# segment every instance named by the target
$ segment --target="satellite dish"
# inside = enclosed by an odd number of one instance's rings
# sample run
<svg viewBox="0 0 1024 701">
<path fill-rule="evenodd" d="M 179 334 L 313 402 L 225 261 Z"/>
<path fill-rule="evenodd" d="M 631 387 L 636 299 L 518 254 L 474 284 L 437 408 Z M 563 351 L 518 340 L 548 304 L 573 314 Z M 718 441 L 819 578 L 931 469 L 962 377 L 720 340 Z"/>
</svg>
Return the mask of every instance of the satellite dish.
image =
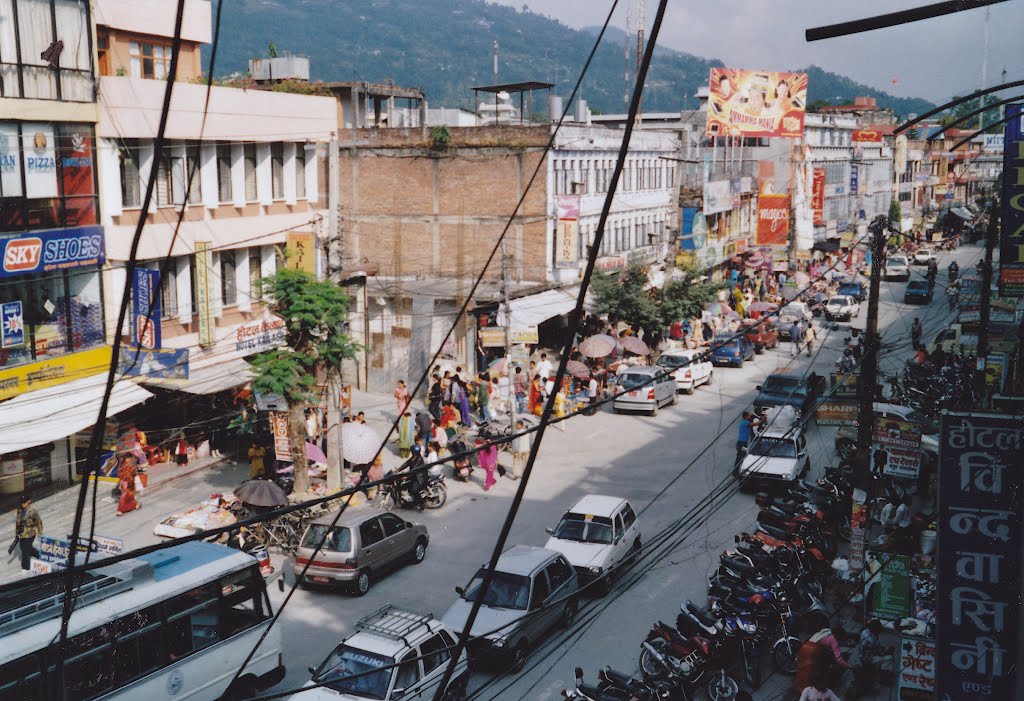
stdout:
<svg viewBox="0 0 1024 701">
<path fill-rule="evenodd" d="M 500 91 L 497 95 L 498 99 L 503 100 L 508 100 L 510 99 L 510 95 L 508 92 L 504 91 Z"/>
</svg>

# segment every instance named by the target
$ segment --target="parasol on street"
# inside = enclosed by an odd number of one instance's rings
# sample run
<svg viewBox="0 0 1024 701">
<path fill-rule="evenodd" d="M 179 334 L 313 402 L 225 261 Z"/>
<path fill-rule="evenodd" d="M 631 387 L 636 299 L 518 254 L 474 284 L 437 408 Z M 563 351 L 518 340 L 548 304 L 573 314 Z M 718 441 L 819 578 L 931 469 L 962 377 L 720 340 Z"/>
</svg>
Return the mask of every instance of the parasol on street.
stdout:
<svg viewBox="0 0 1024 701">
<path fill-rule="evenodd" d="M 488 372 L 492 375 L 500 375 L 506 373 L 507 357 L 500 357 L 491 362 L 488 367 Z"/>
<path fill-rule="evenodd" d="M 770 302 L 759 301 L 755 301 L 747 308 L 751 312 L 760 312 L 773 311 L 778 308 L 778 305 Z"/>
<path fill-rule="evenodd" d="M 591 372 L 590 368 L 585 363 L 571 359 L 567 364 L 566 371 L 572 376 L 578 378 L 586 378 L 590 376 Z"/>
<path fill-rule="evenodd" d="M 732 309 L 727 309 L 723 315 L 727 318 L 739 318 L 739 313 Z"/>
<path fill-rule="evenodd" d="M 597 334 L 586 339 L 579 344 L 578 350 L 584 355 L 591 358 L 601 358 L 609 355 L 615 350 L 616 342 L 612 337 L 605 334 Z"/>
<path fill-rule="evenodd" d="M 708 306 L 707 310 L 709 314 L 714 315 L 721 315 L 727 307 L 719 302 L 715 302 Z"/>
<path fill-rule="evenodd" d="M 381 448 L 382 442 L 380 438 L 374 430 L 365 424 L 351 422 L 342 425 L 343 456 L 345 460 L 354 465 L 364 465 L 372 462 Z"/>
<path fill-rule="evenodd" d="M 321 463 L 326 465 L 327 461 L 327 457 L 320 447 L 307 441 L 305 444 L 306 458 L 310 461 Z"/>
<path fill-rule="evenodd" d="M 643 341 L 634 336 L 627 336 L 620 339 L 623 350 L 637 355 L 644 356 L 649 355 L 651 351 Z"/>
<path fill-rule="evenodd" d="M 287 503 L 287 495 L 277 484 L 269 480 L 256 479 L 244 482 L 234 489 L 235 496 L 244 503 L 256 506 L 270 507 L 283 505 Z"/>
</svg>

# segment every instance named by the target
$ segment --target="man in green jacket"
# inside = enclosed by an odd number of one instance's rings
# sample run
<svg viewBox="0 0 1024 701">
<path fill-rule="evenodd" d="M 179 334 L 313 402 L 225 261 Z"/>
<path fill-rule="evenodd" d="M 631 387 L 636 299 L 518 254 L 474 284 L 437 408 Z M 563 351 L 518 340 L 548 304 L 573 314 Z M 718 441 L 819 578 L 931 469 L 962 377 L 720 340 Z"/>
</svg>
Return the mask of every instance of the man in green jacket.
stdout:
<svg viewBox="0 0 1024 701">
<path fill-rule="evenodd" d="M 37 511 L 31 507 L 31 497 L 26 493 L 21 496 L 20 505 L 16 517 L 16 539 L 20 547 L 21 557 L 21 566 L 23 570 L 29 570 L 32 557 L 36 556 L 38 552 L 34 546 L 34 541 L 37 536 L 41 536 L 43 531 L 43 523 Z"/>
</svg>

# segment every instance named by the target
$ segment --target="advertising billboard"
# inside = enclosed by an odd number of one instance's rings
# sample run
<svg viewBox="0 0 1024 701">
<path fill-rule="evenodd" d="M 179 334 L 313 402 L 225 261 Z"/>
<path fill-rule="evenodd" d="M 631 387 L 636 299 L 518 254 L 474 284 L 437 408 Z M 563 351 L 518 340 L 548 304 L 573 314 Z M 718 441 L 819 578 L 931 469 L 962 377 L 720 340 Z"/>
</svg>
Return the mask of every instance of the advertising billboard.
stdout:
<svg viewBox="0 0 1024 701">
<path fill-rule="evenodd" d="M 818 226 L 823 225 L 823 218 L 826 176 L 825 168 L 813 168 L 812 191 L 812 199 L 813 225 Z"/>
<path fill-rule="evenodd" d="M 137 268 L 134 272 L 132 291 L 132 314 L 130 320 L 132 343 L 142 348 L 153 349 L 161 347 L 161 300 L 159 288 L 160 270 Z"/>
<path fill-rule="evenodd" d="M 704 183 L 704 206 L 703 211 L 705 215 L 720 213 L 733 209 L 732 185 L 729 180 L 718 180 Z"/>
<path fill-rule="evenodd" d="M 806 74 L 798 73 L 745 70 L 725 68 L 710 68 L 710 75 L 706 133 L 710 135 L 759 137 L 802 137 L 808 80 Z"/>
<path fill-rule="evenodd" d="M 104 229 L 98 226 L 86 226 L 62 229 L 56 229 L 10 234 L 0 234 L 0 246 L 3 252 L 3 263 L 0 269 L 0 277 L 48 272 L 100 264 L 105 262 Z"/>
<path fill-rule="evenodd" d="M 851 140 L 855 143 L 881 143 L 883 140 L 883 136 L 881 131 L 874 129 L 857 129 L 852 132 Z"/>
<path fill-rule="evenodd" d="M 1005 415 L 968 413 L 945 413 L 941 415 L 940 435 L 938 540 L 942 545 L 938 550 L 936 684 L 937 698 L 947 701 L 1019 699 L 1015 688 L 1020 599 L 1021 535 L 1020 498 L 1022 483 L 1020 466 L 1024 464 L 1024 418 Z"/>
<path fill-rule="evenodd" d="M 580 195 L 559 195 L 557 202 L 557 214 L 558 218 L 556 232 L 556 264 L 560 267 L 575 267 L 578 255 Z"/>
<path fill-rule="evenodd" d="M 790 210 L 790 197 L 786 194 L 762 195 L 758 199 L 758 217 L 755 246 L 774 245 L 785 245 L 788 241 Z"/>
<path fill-rule="evenodd" d="M 999 284 L 1000 296 L 1024 297 L 1024 178 L 1004 176 L 1002 184 L 1002 232 L 1000 238 L 1000 255 Z M 1024 174 L 1024 122 L 1021 103 L 1006 104 L 1006 117 L 1013 117 L 1004 127 L 1004 173 Z"/>
</svg>

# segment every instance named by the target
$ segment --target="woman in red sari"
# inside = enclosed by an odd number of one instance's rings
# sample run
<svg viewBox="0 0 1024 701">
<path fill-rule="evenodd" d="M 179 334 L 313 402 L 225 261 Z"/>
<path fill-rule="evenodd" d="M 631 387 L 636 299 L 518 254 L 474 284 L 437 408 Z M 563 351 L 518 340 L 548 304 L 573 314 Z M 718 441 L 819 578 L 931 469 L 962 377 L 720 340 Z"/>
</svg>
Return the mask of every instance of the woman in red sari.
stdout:
<svg viewBox="0 0 1024 701">
<path fill-rule="evenodd" d="M 539 415 L 541 412 L 541 383 L 539 377 L 534 377 L 530 385 L 528 397 L 528 412 L 532 414 Z"/>
<path fill-rule="evenodd" d="M 135 461 L 134 456 L 127 456 L 120 461 L 118 468 L 120 498 L 118 502 L 117 517 L 140 508 L 140 504 L 135 499 L 136 490 L 135 479 L 136 474 Z"/>
</svg>

